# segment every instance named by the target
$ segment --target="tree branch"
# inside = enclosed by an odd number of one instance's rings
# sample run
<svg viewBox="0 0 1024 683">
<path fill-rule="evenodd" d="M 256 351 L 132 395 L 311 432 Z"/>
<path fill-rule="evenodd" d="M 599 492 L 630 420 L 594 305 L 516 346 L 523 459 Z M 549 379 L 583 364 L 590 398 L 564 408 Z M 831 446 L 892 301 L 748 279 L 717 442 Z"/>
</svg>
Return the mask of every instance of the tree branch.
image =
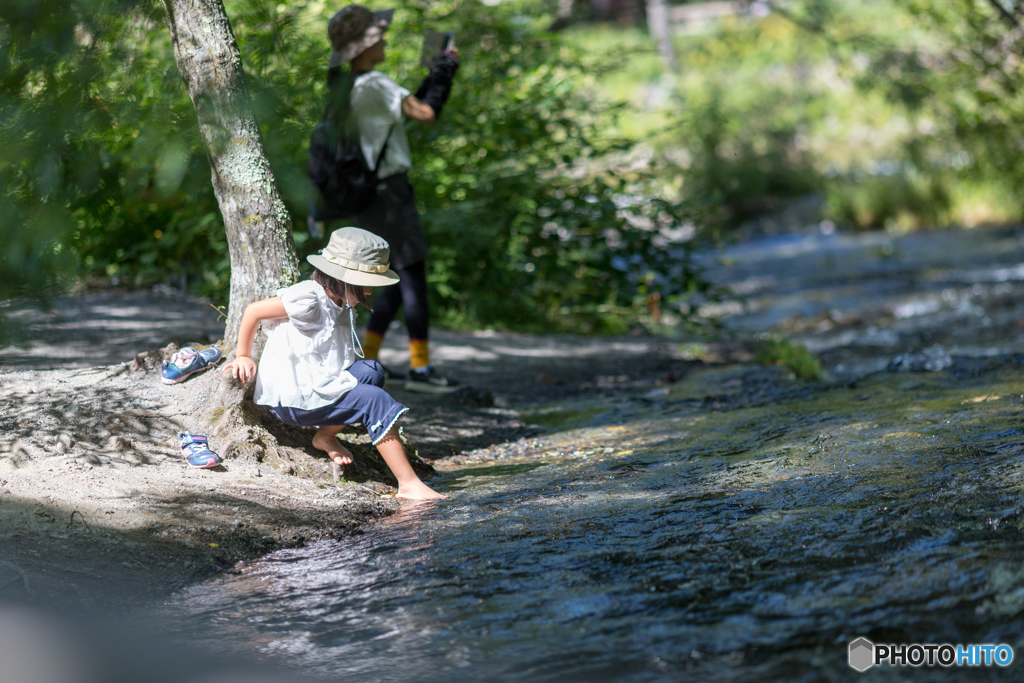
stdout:
<svg viewBox="0 0 1024 683">
<path fill-rule="evenodd" d="M 1014 28 L 1019 29 L 1021 25 L 1018 19 L 1018 10 L 1012 13 L 1003 6 L 999 0 L 989 0 L 989 4 L 993 7 L 1002 18 Z"/>
</svg>

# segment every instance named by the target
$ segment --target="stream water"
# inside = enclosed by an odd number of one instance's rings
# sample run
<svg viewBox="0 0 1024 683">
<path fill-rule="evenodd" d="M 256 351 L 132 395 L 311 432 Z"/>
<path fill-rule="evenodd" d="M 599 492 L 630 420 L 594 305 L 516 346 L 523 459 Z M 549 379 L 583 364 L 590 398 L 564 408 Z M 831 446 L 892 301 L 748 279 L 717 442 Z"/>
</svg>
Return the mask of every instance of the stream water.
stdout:
<svg viewBox="0 0 1024 683">
<path fill-rule="evenodd" d="M 905 257 L 905 277 L 859 278 L 860 285 L 810 277 L 794 281 L 785 240 L 762 242 L 761 277 L 790 278 L 787 292 L 776 282 L 764 298 L 817 293 L 832 325 L 817 325 L 826 338 L 845 323 L 866 351 L 835 356 L 828 379 L 813 384 L 796 380 L 783 369 L 738 364 L 699 371 L 670 386 L 634 396 L 577 400 L 534 407 L 531 419 L 549 430 L 531 443 L 531 458 L 446 473 L 434 480 L 452 499 L 433 505 L 408 506 L 350 539 L 277 552 L 241 572 L 188 590 L 162 610 L 161 619 L 192 641 L 205 640 L 223 652 L 261 657 L 322 678 L 382 681 L 495 680 L 521 681 L 852 680 L 861 676 L 847 665 L 848 643 L 861 636 L 877 643 L 1007 643 L 1024 658 L 1024 438 L 1024 355 L 1016 354 L 1019 327 L 1009 319 L 1018 282 L 1009 276 L 948 283 L 959 272 L 994 274 L 1020 255 L 1020 240 L 1014 239 L 959 267 L 948 252 L 944 272 L 926 258 Z M 871 680 L 1020 680 L 1023 661 L 1004 667 L 874 667 Z M 965 332 L 973 320 L 973 354 L 952 347 L 903 348 L 903 358 L 925 358 L 920 364 L 893 362 L 892 353 L 864 341 L 890 325 L 900 345 L 928 328 L 940 341 Z M 891 308 L 937 292 L 943 305 L 919 308 L 935 325 L 907 324 Z M 882 297 L 889 313 L 865 323 L 865 311 Z M 843 292 L 843 312 L 827 305 L 829 288 Z M 1003 332 L 989 344 L 977 343 L 992 327 Z M 975 296 L 982 314 L 961 303 Z M 860 326 L 848 321 L 860 305 Z M 871 252 L 850 239 L 849 249 Z"/>
</svg>

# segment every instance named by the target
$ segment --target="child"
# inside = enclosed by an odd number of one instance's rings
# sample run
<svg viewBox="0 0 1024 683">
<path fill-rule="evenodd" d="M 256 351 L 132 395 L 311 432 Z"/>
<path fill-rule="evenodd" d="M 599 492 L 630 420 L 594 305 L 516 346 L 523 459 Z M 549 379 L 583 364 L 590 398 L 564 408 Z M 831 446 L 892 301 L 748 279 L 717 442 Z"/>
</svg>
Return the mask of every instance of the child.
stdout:
<svg viewBox="0 0 1024 683">
<path fill-rule="evenodd" d="M 362 422 L 399 484 L 397 497 L 411 499 L 445 498 L 425 485 L 413 471 L 397 433 L 396 420 L 408 409 L 383 391 L 384 374 L 378 362 L 355 359 L 362 354 L 354 328 L 354 306 L 365 303 L 371 287 L 395 284 L 400 277 L 389 267 L 389 244 L 383 239 L 360 228 L 346 227 L 334 232 L 322 254 L 306 257 L 315 268 L 311 279 L 277 291 L 278 296 L 249 304 L 242 317 L 235 360 L 224 368 L 244 383 L 256 374 L 255 403 L 268 406 L 277 418 L 294 426 L 320 426 L 311 443 L 341 466 L 352 462 L 351 453 L 334 438 L 346 423 Z M 250 357 L 255 331 L 262 320 L 270 334 L 258 368 Z"/>
</svg>

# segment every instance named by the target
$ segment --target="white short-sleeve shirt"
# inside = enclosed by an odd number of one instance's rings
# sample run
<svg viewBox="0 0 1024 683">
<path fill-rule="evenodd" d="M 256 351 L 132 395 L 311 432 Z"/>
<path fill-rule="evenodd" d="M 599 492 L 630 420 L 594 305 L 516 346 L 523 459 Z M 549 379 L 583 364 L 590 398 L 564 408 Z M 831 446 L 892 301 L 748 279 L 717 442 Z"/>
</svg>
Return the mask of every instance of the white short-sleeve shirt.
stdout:
<svg viewBox="0 0 1024 683">
<path fill-rule="evenodd" d="M 379 179 L 383 179 L 395 174 L 409 171 L 412 167 L 409 143 L 403 123 L 402 101 L 411 93 L 380 72 L 370 71 L 359 75 L 355 80 L 350 97 L 351 107 L 359 128 L 362 149 L 368 165 L 373 168 L 387 138 L 387 149 L 377 173 Z"/>
<path fill-rule="evenodd" d="M 282 406 L 310 410 L 332 404 L 357 385 L 357 379 L 345 370 L 356 361 L 351 311 L 334 303 L 321 285 L 310 279 L 277 291 L 289 318 L 273 323 L 264 322 L 264 329 L 270 328 L 267 343 L 259 361 L 254 399 L 257 404 L 275 407 Z"/>
</svg>

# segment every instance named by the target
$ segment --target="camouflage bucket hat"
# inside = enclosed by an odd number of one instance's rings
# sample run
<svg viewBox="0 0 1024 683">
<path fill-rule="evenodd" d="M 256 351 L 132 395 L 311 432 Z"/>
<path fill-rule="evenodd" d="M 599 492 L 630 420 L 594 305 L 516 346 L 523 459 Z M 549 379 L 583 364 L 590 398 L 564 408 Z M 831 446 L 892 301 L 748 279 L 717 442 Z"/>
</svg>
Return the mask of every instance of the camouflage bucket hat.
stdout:
<svg viewBox="0 0 1024 683">
<path fill-rule="evenodd" d="M 329 67 L 340 66 L 353 59 L 380 40 L 390 25 L 395 10 L 391 9 L 374 12 L 363 6 L 353 4 L 340 9 L 330 20 L 328 26 L 328 34 L 333 50 Z"/>
</svg>

